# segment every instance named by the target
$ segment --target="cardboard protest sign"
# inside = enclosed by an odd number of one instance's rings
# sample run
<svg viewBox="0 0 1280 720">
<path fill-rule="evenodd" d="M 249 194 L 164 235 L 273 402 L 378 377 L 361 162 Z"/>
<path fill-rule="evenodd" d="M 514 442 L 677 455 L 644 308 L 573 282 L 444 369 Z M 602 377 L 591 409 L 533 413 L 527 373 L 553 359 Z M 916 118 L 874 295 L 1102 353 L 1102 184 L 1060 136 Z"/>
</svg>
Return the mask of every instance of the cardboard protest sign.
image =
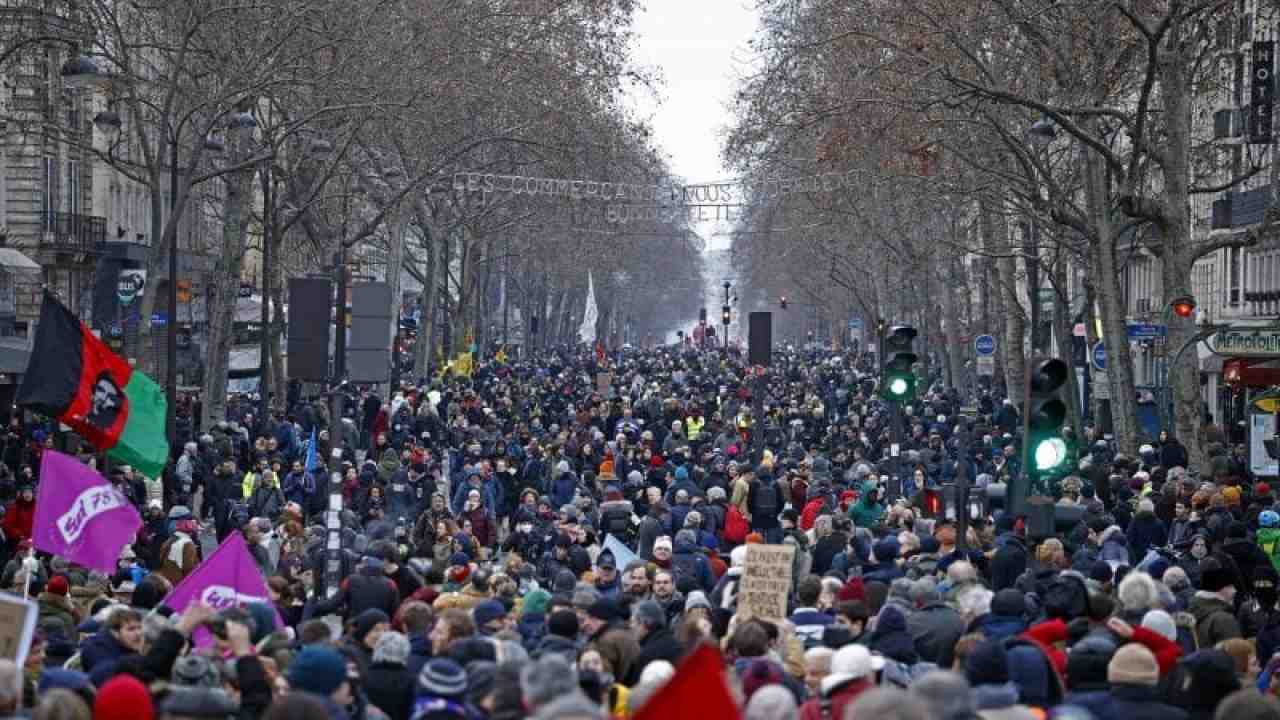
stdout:
<svg viewBox="0 0 1280 720">
<path fill-rule="evenodd" d="M 795 547 L 791 545 L 774 545 L 752 544 L 746 546 L 746 556 L 743 572 L 738 591 L 738 615 L 740 621 L 755 618 L 777 621 L 787 618 L 788 601 L 791 590 L 793 562 Z"/>
</svg>

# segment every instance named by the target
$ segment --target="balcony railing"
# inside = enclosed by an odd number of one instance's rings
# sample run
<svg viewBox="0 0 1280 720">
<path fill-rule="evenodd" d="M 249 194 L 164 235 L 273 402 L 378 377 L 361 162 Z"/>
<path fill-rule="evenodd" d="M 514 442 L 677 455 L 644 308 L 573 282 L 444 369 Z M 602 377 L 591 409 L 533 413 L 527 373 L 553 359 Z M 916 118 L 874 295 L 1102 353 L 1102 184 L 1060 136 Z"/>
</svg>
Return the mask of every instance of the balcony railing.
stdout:
<svg viewBox="0 0 1280 720">
<path fill-rule="evenodd" d="M 100 252 L 106 240 L 106 218 L 59 212 L 45 215 L 41 244 L 42 248 L 65 252 L 94 253 Z"/>
</svg>

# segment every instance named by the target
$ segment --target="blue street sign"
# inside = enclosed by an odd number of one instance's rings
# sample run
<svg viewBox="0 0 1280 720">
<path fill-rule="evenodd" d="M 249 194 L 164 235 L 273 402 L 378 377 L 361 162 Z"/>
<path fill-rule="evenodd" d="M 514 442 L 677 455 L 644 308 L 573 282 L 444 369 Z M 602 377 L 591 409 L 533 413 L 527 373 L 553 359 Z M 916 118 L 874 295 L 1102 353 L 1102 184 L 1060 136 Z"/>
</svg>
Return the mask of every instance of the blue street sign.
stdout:
<svg viewBox="0 0 1280 720">
<path fill-rule="evenodd" d="M 1107 357 L 1104 342 L 1099 342 L 1094 345 L 1091 356 L 1094 367 L 1100 371 L 1106 371 Z"/>
<path fill-rule="evenodd" d="M 165 313 L 155 312 L 152 316 L 152 326 L 165 326 L 167 323 L 167 317 Z"/>
<path fill-rule="evenodd" d="M 852 330 L 860 330 L 864 328 L 863 320 L 860 316 L 849 320 L 849 328 Z"/>
<path fill-rule="evenodd" d="M 1167 335 L 1167 326 L 1162 324 L 1144 323 L 1131 323 L 1127 325 L 1127 332 L 1130 340 L 1164 339 Z"/>
<path fill-rule="evenodd" d="M 978 335 L 974 341 L 974 346 L 976 354 L 980 356 L 987 356 L 994 355 L 996 350 L 996 341 L 994 337 L 990 335 Z"/>
</svg>

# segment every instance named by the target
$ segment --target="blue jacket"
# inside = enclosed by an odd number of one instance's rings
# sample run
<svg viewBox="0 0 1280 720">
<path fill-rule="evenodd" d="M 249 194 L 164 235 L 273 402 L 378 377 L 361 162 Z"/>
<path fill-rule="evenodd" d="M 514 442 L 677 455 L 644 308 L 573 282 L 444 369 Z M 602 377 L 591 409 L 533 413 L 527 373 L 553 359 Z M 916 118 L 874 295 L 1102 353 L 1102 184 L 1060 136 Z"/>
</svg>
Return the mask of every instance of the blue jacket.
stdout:
<svg viewBox="0 0 1280 720">
<path fill-rule="evenodd" d="M 86 639 L 81 645 L 80 650 L 82 670 L 87 673 L 91 673 L 101 663 L 115 664 L 126 655 L 131 654 L 130 650 L 123 646 L 109 630 L 104 627 L 95 634 Z"/>
<path fill-rule="evenodd" d="M 577 478 L 571 471 L 562 474 L 550 483 L 550 498 L 554 508 L 558 510 L 562 506 L 570 504 L 573 502 L 577 487 Z"/>
<path fill-rule="evenodd" d="M 706 557 L 700 553 L 696 547 L 684 541 L 677 541 L 674 545 L 671 566 L 673 570 L 680 568 L 687 568 L 684 573 L 692 578 L 703 592 L 712 592 L 716 582 Z M 678 571 L 677 575 L 683 574 Z"/>
</svg>

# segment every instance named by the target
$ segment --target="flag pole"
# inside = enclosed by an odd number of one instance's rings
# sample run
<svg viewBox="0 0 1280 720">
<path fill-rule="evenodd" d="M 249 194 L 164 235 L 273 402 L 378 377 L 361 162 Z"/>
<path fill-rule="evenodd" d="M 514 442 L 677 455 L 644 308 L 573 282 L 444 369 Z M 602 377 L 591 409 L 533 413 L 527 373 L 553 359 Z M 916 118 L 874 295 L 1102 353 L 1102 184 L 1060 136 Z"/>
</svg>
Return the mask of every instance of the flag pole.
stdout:
<svg viewBox="0 0 1280 720">
<path fill-rule="evenodd" d="M 27 556 L 23 562 L 23 568 L 25 572 L 25 576 L 23 590 L 23 597 L 24 601 L 29 599 L 29 592 L 31 581 L 31 575 L 38 567 L 38 562 L 34 559 L 34 545 L 28 552 Z"/>
</svg>

